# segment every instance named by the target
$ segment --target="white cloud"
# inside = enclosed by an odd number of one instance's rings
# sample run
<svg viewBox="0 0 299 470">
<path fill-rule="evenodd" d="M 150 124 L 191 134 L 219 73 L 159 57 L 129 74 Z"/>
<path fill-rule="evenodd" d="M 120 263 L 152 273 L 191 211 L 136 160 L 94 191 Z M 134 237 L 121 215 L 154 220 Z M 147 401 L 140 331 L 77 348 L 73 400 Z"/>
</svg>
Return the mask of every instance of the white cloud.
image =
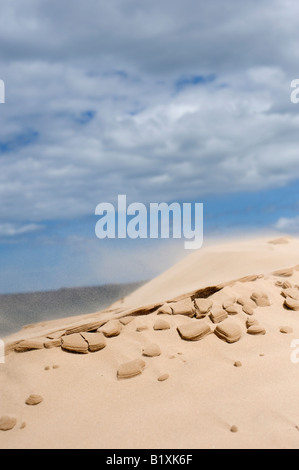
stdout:
<svg viewBox="0 0 299 470">
<path fill-rule="evenodd" d="M 10 223 L 0 223 L 0 237 L 13 237 L 15 236 L 38 231 L 44 228 L 40 225 L 35 224 L 19 225 L 14 224 Z"/>
<path fill-rule="evenodd" d="M 206 194 L 257 190 L 282 186 L 299 177 L 298 142 L 299 109 L 290 102 L 290 82 L 295 77 L 299 55 L 297 44 L 298 6 L 296 2 L 272 1 L 263 1 L 253 8 L 250 1 L 238 2 L 233 0 L 209 3 L 190 0 L 187 4 L 176 1 L 139 3 L 133 0 L 123 2 L 81 2 L 74 0 L 71 9 L 62 6 L 58 0 L 40 2 L 28 0 L 25 7 L 20 0 L 4 3 L 0 26 L 2 72 L 6 85 L 6 104 L 0 107 L 1 140 L 0 218 L 8 224 L 17 219 L 24 223 L 38 223 L 43 220 L 73 218 L 91 214 L 99 202 L 116 200 L 117 194 L 126 193 L 129 199 L 145 202 L 196 199 L 200 201 Z M 174 83 L 182 77 L 206 75 L 215 74 L 215 82 L 186 87 L 178 94 Z M 96 116 L 84 125 L 79 123 L 81 114 L 93 110 Z M 30 140 L 33 132 L 38 132 L 30 145 Z"/>
<path fill-rule="evenodd" d="M 278 220 L 275 224 L 275 228 L 286 233 L 299 233 L 299 216 L 292 218 L 287 218 L 283 217 Z"/>
</svg>

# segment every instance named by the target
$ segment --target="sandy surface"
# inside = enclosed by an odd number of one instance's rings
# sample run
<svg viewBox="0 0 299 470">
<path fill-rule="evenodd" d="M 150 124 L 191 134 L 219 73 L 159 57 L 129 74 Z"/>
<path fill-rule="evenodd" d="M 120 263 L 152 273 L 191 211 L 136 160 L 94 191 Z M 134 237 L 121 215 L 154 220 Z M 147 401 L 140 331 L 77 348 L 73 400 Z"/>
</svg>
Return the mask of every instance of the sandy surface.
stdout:
<svg viewBox="0 0 299 470">
<path fill-rule="evenodd" d="M 5 364 L 0 364 L 0 416 L 14 417 L 17 421 L 12 430 L 0 431 L 0 448 L 170 448 L 299 448 L 299 364 L 291 362 L 291 342 L 299 337 L 299 311 L 285 308 L 282 283 L 287 282 L 294 288 L 293 295 L 299 290 L 299 240 L 286 238 L 283 243 L 268 243 L 269 239 L 253 240 L 210 247 L 191 254 L 178 264 L 134 293 L 124 301 L 103 312 L 46 323 L 22 330 L 17 335 L 4 339 L 8 348 L 13 349 L 24 338 L 46 337 L 49 332 L 75 327 L 81 331 L 89 331 L 93 322 L 125 317 L 131 309 L 144 305 L 154 304 L 154 308 L 141 311 L 126 325 L 122 324 L 120 335 L 105 338 L 106 346 L 99 351 L 80 354 L 68 352 L 59 347 L 21 352 L 12 351 L 5 358 Z M 220 309 L 230 298 L 238 312 L 217 325 L 211 321 L 208 313 L 199 319 L 180 314 L 158 314 L 158 308 L 164 301 L 209 286 L 218 286 L 218 291 L 208 297 L 213 302 L 212 311 Z M 239 341 L 229 344 L 212 333 L 198 341 L 184 341 L 176 329 L 183 324 L 200 324 L 207 323 L 212 329 L 229 322 L 240 328 L 241 336 Z M 264 306 L 254 305 L 254 316 L 246 314 L 237 300 L 244 298 L 248 300 L 255 290 L 266 295 L 270 305 Z M 121 364 L 140 358 L 146 365 L 139 375 L 126 379 L 117 378 L 117 372 Z M 253 316 L 265 330 L 266 335 L 252 335 L 247 333 L 246 321 Z M 143 356 L 143 349 L 155 343 L 162 353 L 154 357 Z M 43 401 L 33 407 L 24 403 L 31 393 L 43 396 Z M 169 329 L 157 330 L 153 328 L 158 319 L 168 322 Z M 287 276 L 275 275 L 273 271 L 292 267 Z M 254 280 L 247 281 L 237 279 L 253 274 L 260 275 Z M 279 332 L 282 326 L 292 327 L 292 332 L 287 334 Z M 163 381 L 158 381 L 159 376 L 167 373 L 169 377 Z M 238 432 L 230 432 L 233 425 L 237 426 Z M 241 367 L 235 367 L 235 361 L 241 361 Z"/>
</svg>

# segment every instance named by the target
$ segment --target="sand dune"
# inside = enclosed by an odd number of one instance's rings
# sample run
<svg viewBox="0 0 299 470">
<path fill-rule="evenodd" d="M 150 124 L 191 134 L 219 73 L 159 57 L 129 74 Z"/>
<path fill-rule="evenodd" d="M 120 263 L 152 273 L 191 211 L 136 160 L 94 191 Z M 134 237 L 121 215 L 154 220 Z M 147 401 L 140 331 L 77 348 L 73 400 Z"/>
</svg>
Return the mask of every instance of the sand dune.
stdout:
<svg viewBox="0 0 299 470">
<path fill-rule="evenodd" d="M 0 364 L 1 399 L 0 410 L 0 448 L 171 448 L 299 448 L 299 407 L 297 401 L 299 380 L 296 347 L 299 330 L 298 306 L 299 298 L 299 239 L 283 238 L 248 240 L 210 246 L 188 256 L 175 266 L 121 301 L 100 312 L 33 325 L 5 339 L 6 351 L 5 364 Z"/>
</svg>

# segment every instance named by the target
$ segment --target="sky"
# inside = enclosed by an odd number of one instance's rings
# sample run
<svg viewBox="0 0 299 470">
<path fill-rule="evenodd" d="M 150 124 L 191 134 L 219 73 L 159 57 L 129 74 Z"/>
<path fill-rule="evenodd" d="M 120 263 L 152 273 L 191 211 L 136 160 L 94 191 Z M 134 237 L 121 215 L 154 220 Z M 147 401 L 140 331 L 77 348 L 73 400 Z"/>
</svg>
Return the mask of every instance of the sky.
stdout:
<svg viewBox="0 0 299 470">
<path fill-rule="evenodd" d="M 125 194 L 129 203 L 137 201 L 147 205 L 153 202 L 200 202 L 204 204 L 204 238 L 268 231 L 279 233 L 299 234 L 299 156 L 298 151 L 299 105 L 290 102 L 291 81 L 299 77 L 299 4 L 294 0 L 262 0 L 258 2 L 230 0 L 113 0 L 109 2 L 98 0 L 64 2 L 56 0 L 2 0 L 0 8 L 0 78 L 5 82 L 5 103 L 0 106 L 0 293 L 21 292 L 144 280 L 154 277 L 187 254 L 182 240 L 142 240 L 98 239 L 95 234 L 95 207 L 102 202 L 116 203 L 118 194 Z"/>
</svg>

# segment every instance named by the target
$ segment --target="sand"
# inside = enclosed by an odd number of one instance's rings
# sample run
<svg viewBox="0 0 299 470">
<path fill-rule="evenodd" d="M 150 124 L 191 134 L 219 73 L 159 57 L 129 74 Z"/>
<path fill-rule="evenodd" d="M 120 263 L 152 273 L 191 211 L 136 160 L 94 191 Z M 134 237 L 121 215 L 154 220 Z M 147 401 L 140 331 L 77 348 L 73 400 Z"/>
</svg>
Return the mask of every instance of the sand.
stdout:
<svg viewBox="0 0 299 470">
<path fill-rule="evenodd" d="M 182 261 L 126 298 L 99 312 L 32 325 L 5 339 L 6 352 L 5 363 L 0 365 L 0 421 L 4 430 L 0 430 L 0 448 L 102 448 L 106 449 L 145 448 L 149 449 L 238 448 L 299 448 L 299 406 L 298 402 L 299 370 L 295 347 L 299 347 L 299 320 L 296 299 L 299 282 L 299 240 L 285 237 L 277 242 L 270 238 L 228 242 L 204 248 L 189 255 Z M 244 304 L 253 309 L 254 316 L 243 311 Z M 50 341 L 57 340 L 51 347 L 41 347 Z M 213 311 L 219 321 L 214 323 Z M 203 302 L 195 299 L 209 299 Z"/>
</svg>

